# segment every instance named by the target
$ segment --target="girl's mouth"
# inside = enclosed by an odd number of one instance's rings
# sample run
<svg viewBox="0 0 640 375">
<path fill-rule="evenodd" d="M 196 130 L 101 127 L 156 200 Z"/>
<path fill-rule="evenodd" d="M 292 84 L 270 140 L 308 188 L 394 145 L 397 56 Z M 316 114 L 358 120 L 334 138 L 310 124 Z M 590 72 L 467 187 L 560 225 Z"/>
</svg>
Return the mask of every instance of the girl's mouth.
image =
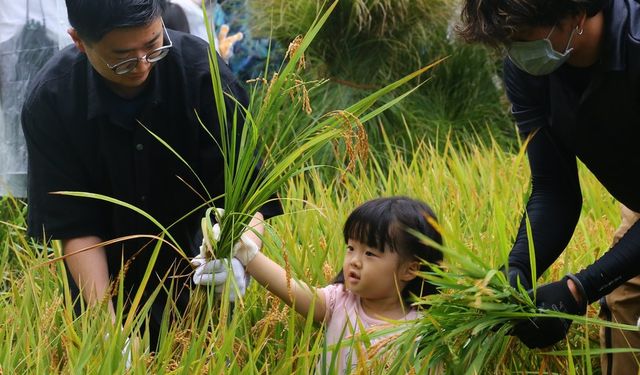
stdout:
<svg viewBox="0 0 640 375">
<path fill-rule="evenodd" d="M 354 271 L 350 271 L 348 274 L 348 278 L 352 280 L 356 280 L 356 281 L 360 280 L 360 276 L 356 273 Z"/>
</svg>

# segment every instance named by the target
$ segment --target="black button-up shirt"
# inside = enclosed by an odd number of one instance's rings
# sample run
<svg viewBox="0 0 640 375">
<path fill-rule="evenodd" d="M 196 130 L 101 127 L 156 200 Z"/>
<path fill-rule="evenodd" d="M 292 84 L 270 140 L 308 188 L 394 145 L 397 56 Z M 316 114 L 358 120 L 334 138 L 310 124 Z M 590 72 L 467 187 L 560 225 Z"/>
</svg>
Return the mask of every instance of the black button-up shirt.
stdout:
<svg viewBox="0 0 640 375">
<path fill-rule="evenodd" d="M 224 193 L 222 156 L 218 147 L 203 125 L 217 138 L 220 133 L 212 88 L 208 55 L 209 45 L 192 35 L 168 31 L 174 45 L 167 56 L 153 66 L 147 87 L 135 99 L 127 100 L 115 95 L 91 66 L 85 55 L 72 46 L 67 47 L 50 60 L 34 79 L 21 114 L 29 154 L 28 233 L 32 236 L 59 239 L 67 239 L 94 235 L 106 240 L 131 235 L 157 235 L 162 231 L 150 220 L 141 214 L 117 204 L 96 199 L 50 194 L 57 191 L 75 191 L 101 194 L 140 208 L 169 229 L 185 253 L 193 255 L 198 244 L 193 241 L 204 209 L 193 211 L 210 197 L 216 197 Z M 128 284 L 134 285 L 146 268 L 154 244 L 139 252 L 149 238 L 121 242 L 106 249 L 110 272 L 115 275 L 120 267 L 122 256 L 131 262 L 128 267 Z M 154 269 L 160 277 L 175 266 L 184 271 L 189 269 L 187 262 L 169 247 L 164 246 Z M 243 105 L 247 104 L 247 96 L 224 63 L 219 59 L 222 80 L 225 89 Z M 266 218 L 278 212 L 279 204 L 262 210 Z M 155 137 L 162 139 L 192 168 L 193 172 L 165 145 Z M 227 110 L 230 118 L 235 102 L 227 98 Z M 217 200 L 215 206 L 224 207 L 223 200 Z"/>
</svg>

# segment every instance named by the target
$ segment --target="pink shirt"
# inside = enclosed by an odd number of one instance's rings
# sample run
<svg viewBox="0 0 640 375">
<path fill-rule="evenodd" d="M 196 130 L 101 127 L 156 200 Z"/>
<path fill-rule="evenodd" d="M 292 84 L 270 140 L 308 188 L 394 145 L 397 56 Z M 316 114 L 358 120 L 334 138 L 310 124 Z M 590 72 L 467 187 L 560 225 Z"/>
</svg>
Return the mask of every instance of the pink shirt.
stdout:
<svg viewBox="0 0 640 375">
<path fill-rule="evenodd" d="M 336 353 L 330 347 L 347 339 L 360 331 L 360 325 L 368 332 L 370 328 L 383 325 L 390 326 L 390 322 L 367 315 L 361 305 L 360 297 L 345 289 L 343 284 L 333 284 L 318 290 L 324 294 L 328 317 L 326 325 L 326 344 L 329 348 L 326 360 L 326 369 L 328 373 L 331 367 L 332 359 L 331 353 Z M 345 342 L 334 365 L 332 373 L 337 369 L 339 374 L 349 373 L 356 365 L 358 357 L 358 348 Z M 418 318 L 417 312 L 413 307 L 402 320 L 413 320 Z M 323 357 L 317 364 L 317 374 L 324 373 L 322 365 Z M 385 337 L 379 336 L 372 340 L 372 345 Z"/>
</svg>

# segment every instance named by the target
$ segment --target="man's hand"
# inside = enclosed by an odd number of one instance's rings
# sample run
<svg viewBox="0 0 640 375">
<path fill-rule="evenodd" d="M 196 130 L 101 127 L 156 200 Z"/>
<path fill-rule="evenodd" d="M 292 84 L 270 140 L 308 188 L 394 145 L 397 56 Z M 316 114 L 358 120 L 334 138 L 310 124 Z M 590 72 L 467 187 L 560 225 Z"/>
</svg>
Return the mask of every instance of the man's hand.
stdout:
<svg viewBox="0 0 640 375">
<path fill-rule="evenodd" d="M 537 290 L 535 302 L 539 310 L 552 310 L 569 314 L 578 315 L 584 315 L 586 312 L 587 301 L 582 287 L 578 279 L 571 275 L 567 275 L 562 280 L 540 286 Z M 512 333 L 516 336 L 529 348 L 543 348 L 552 345 L 565 338 L 573 320 L 553 317 L 537 317 L 521 322 L 515 326 Z M 577 300 L 569 287 L 569 283 L 574 283 L 578 298 Z"/>
<path fill-rule="evenodd" d="M 200 254 L 192 259 L 191 263 L 196 269 L 192 278 L 195 285 L 214 285 L 216 293 L 220 294 L 224 291 L 225 285 L 229 275 L 228 271 L 231 270 L 235 281 L 235 287 L 231 285 L 229 298 L 231 302 L 234 302 L 238 296 L 243 296 L 250 281 L 249 275 L 245 272 L 245 267 L 256 255 L 259 251 L 259 246 L 255 242 L 261 240 L 251 229 L 242 234 L 241 238 L 234 246 L 231 262 L 227 259 L 219 259 L 206 261 L 206 253 L 212 251 L 220 237 L 220 227 L 217 222 L 211 229 L 211 233 L 207 230 L 207 226 L 203 224 L 203 240 L 200 250 Z M 262 217 L 260 214 L 256 214 L 249 227 L 254 228 L 261 233 Z M 219 221 L 224 214 L 224 209 L 217 209 L 216 217 Z"/>
<path fill-rule="evenodd" d="M 529 280 L 531 275 L 524 274 L 526 273 L 520 269 L 516 267 L 509 267 L 508 270 L 507 276 L 509 283 L 513 288 L 518 289 L 518 283 L 526 290 L 531 289 L 531 284 Z"/>
<path fill-rule="evenodd" d="M 132 341 L 130 337 L 126 337 L 121 351 L 122 356 L 125 362 L 125 368 L 126 370 L 130 370 L 132 363 L 132 350 L 131 345 Z M 107 333 L 103 336 L 105 341 L 109 341 L 111 337 L 109 333 Z"/>
<path fill-rule="evenodd" d="M 229 277 L 229 268 L 231 270 L 236 284 L 230 286 L 229 298 L 230 302 L 235 302 L 238 296 L 243 296 L 249 283 L 249 277 L 240 261 L 233 257 L 229 266 L 229 259 L 219 259 L 206 261 L 198 256 L 191 261 L 191 264 L 198 265 L 192 278 L 195 285 L 214 285 L 215 294 L 222 294 L 224 290 L 226 282 Z"/>
</svg>

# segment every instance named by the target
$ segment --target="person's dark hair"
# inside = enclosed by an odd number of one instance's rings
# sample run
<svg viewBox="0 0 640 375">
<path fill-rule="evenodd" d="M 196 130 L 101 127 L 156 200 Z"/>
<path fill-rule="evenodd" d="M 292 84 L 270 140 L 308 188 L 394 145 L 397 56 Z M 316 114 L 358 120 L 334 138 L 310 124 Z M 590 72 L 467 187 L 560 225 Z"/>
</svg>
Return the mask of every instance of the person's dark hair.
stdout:
<svg viewBox="0 0 640 375">
<path fill-rule="evenodd" d="M 187 33 L 190 33 L 190 29 L 188 21 L 185 13 L 183 9 L 180 5 L 172 3 L 168 0 L 159 0 L 162 11 L 162 17 L 166 28 Z"/>
<path fill-rule="evenodd" d="M 75 29 L 82 40 L 88 43 L 94 43 L 100 41 L 104 35 L 117 28 L 144 26 L 149 24 L 162 14 L 160 0 L 66 0 L 66 4 L 69 23 Z"/>
<path fill-rule="evenodd" d="M 510 44 L 513 36 L 528 29 L 541 26 L 553 26 L 567 17 L 577 15 L 584 11 L 589 18 L 600 12 L 609 0 L 465 0 L 461 14 L 461 23 L 456 28 L 457 33 L 464 41 L 472 43 L 477 42 L 496 47 Z"/>
<path fill-rule="evenodd" d="M 345 244 L 349 239 L 368 245 L 383 252 L 387 250 L 397 252 L 402 261 L 420 260 L 420 271 L 428 271 L 430 267 L 421 261 L 426 261 L 433 265 L 439 264 L 443 259 L 442 252 L 433 247 L 426 244 L 410 231 L 414 231 L 429 238 L 436 243 L 442 244 L 442 236 L 429 220 L 437 221 L 435 214 L 427 204 L 407 197 L 397 196 L 398 197 L 380 198 L 368 201 L 358 207 L 350 214 L 345 223 L 343 231 Z M 404 301 L 410 305 L 412 296 L 426 296 L 437 292 L 435 287 L 419 276 L 407 283 L 401 294 Z M 344 283 L 344 275 L 342 269 L 332 283 Z"/>
</svg>

